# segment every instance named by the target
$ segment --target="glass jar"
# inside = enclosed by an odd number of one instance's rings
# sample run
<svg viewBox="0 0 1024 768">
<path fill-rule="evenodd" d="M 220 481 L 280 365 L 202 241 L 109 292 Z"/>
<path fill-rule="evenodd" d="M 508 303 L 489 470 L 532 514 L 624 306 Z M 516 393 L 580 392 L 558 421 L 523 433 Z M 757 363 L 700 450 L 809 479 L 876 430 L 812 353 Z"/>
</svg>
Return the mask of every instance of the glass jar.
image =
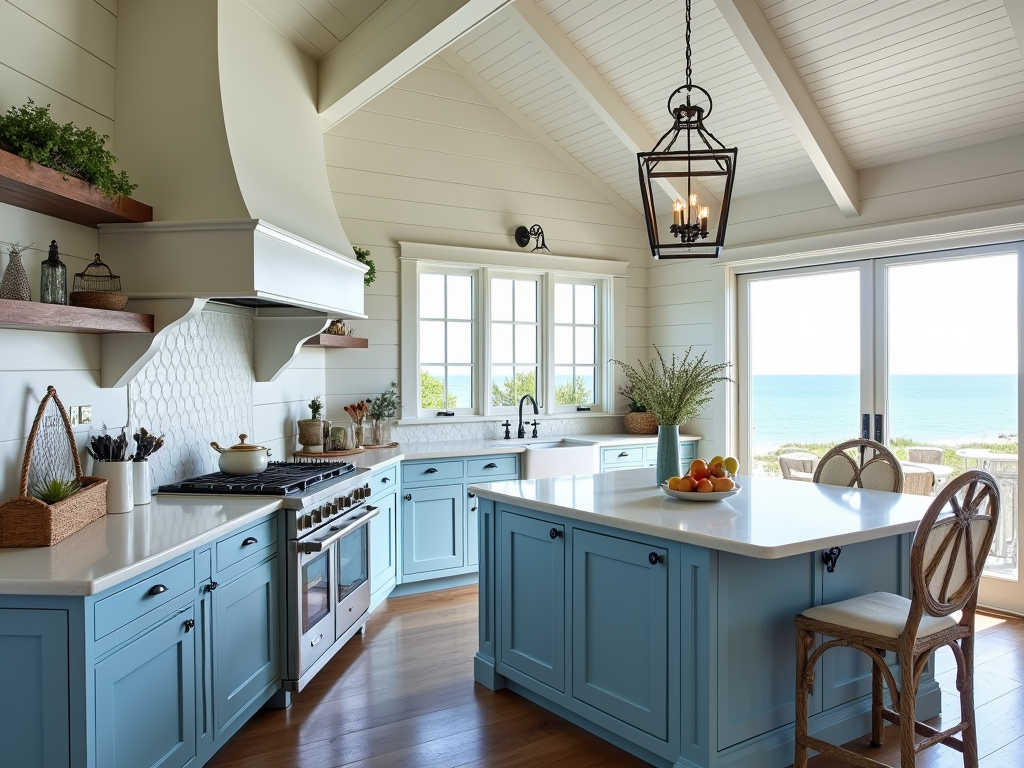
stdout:
<svg viewBox="0 0 1024 768">
<path fill-rule="evenodd" d="M 391 443 L 391 424 L 389 420 L 374 420 L 372 423 L 372 445 L 386 445 Z"/>
<path fill-rule="evenodd" d="M 353 449 L 363 446 L 365 442 L 365 417 L 362 417 L 353 423 Z"/>
<path fill-rule="evenodd" d="M 52 240 L 49 249 L 48 258 L 41 263 L 41 281 L 40 302 L 45 303 L 67 305 L 67 273 L 65 264 L 59 260 L 57 241 Z"/>
</svg>

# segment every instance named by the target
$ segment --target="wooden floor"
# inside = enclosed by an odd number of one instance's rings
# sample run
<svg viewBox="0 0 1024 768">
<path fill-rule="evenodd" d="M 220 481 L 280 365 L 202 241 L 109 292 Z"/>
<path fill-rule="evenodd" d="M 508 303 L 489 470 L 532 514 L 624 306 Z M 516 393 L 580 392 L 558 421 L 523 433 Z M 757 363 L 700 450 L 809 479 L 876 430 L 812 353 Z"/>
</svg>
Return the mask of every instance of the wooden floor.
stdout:
<svg viewBox="0 0 1024 768">
<path fill-rule="evenodd" d="M 330 768 L 337 766 L 452 768 L 459 766 L 500 766 L 504 768 L 581 768 L 585 766 L 641 767 L 647 764 L 508 691 L 492 692 L 474 683 L 472 659 L 477 646 L 476 586 L 441 592 L 391 599 L 371 616 L 365 637 L 356 636 L 294 700 L 288 711 L 260 711 L 207 765 L 218 768 Z M 976 671 L 976 698 L 982 768 L 1024 768 L 1024 621 L 980 617 Z M 957 712 L 952 655 L 941 651 L 936 666 L 944 692 L 943 710 Z M 890 728 L 883 749 L 871 749 L 863 739 L 848 745 L 874 759 L 898 763 L 898 735 Z M 963 765 L 959 753 L 938 745 L 917 762 L 921 768 Z M 811 761 L 812 768 L 832 768 L 838 764 L 820 757 Z"/>
</svg>

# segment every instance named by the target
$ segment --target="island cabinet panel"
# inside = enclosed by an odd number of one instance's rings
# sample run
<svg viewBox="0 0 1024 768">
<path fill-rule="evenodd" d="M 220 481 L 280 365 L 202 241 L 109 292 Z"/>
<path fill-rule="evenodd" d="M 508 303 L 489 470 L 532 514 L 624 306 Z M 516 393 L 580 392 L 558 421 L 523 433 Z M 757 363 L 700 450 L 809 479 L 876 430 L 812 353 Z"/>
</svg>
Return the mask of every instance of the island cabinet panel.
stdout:
<svg viewBox="0 0 1024 768">
<path fill-rule="evenodd" d="M 15 766 L 38 766 L 42 768 L 64 768 L 70 762 L 68 611 L 3 608 L 0 612 L 0 684 L 6 694 L 0 697 L 0 764 Z"/>
<path fill-rule="evenodd" d="M 196 756 L 195 681 L 195 637 L 188 623 L 195 620 L 194 607 L 190 601 L 187 607 L 146 634 L 113 653 L 95 666 L 95 765 L 107 768 L 181 768 Z"/>
<path fill-rule="evenodd" d="M 475 493 L 467 493 L 466 530 L 466 560 L 466 566 L 479 566 L 479 510 L 480 502 Z"/>
<path fill-rule="evenodd" d="M 368 504 L 379 508 L 379 513 L 369 521 L 369 531 L 370 551 L 369 555 L 370 573 L 371 610 L 378 606 L 387 596 L 395 585 L 397 573 L 396 529 L 397 519 L 397 493 L 392 490 L 369 500 Z"/>
<path fill-rule="evenodd" d="M 211 555 L 210 550 L 196 553 L 197 577 L 203 577 L 198 586 L 195 603 L 195 669 L 196 751 L 199 756 L 214 742 L 216 735 L 216 726 L 214 718 L 213 659 L 212 631 L 213 625 L 212 602 L 213 592 L 209 566 Z M 200 571 L 199 563 L 205 564 L 205 571 Z"/>
<path fill-rule="evenodd" d="M 572 578 L 572 697 L 662 740 L 668 740 L 669 663 L 668 658 L 669 624 L 667 549 L 638 542 L 577 529 L 573 533 Z"/>
<path fill-rule="evenodd" d="M 910 596 L 909 585 L 903 583 L 902 577 L 909 572 L 909 536 L 881 539 L 844 546 L 834 571 L 830 574 L 822 567 L 822 604 L 831 603 L 878 591 L 890 592 Z M 871 690 L 871 664 L 866 654 L 847 648 L 833 648 L 825 653 L 821 660 L 820 685 L 822 693 L 822 709 L 827 710 L 869 694 Z M 889 654 L 889 661 L 895 670 L 895 654 Z"/>
<path fill-rule="evenodd" d="M 403 575 L 412 575 L 464 566 L 464 510 L 465 492 L 462 484 L 407 489 L 403 503 Z"/>
<path fill-rule="evenodd" d="M 722 749 L 793 722 L 795 715 L 795 639 L 794 616 L 816 604 L 816 575 L 820 562 L 812 553 L 769 561 L 719 551 L 717 608 L 718 746 Z M 809 704 L 811 714 L 821 711 L 820 689 L 817 685 Z"/>
<path fill-rule="evenodd" d="M 218 732 L 233 726 L 233 720 L 253 698 L 280 677 L 278 559 L 276 555 L 226 585 L 220 585 L 213 593 L 212 609 L 213 613 L 214 709 Z"/>
<path fill-rule="evenodd" d="M 501 593 L 499 657 L 504 664 L 559 692 L 565 692 L 565 526 L 505 511 L 502 516 L 501 543 L 499 558 Z"/>
</svg>

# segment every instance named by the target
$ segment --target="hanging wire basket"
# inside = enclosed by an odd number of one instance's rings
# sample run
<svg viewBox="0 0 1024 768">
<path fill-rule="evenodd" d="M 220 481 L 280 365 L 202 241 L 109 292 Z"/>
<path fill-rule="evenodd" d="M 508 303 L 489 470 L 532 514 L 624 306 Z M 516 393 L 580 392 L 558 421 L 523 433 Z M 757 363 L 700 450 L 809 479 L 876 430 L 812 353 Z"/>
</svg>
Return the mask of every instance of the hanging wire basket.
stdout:
<svg viewBox="0 0 1024 768">
<path fill-rule="evenodd" d="M 28 440 L 21 473 L 19 497 L 0 505 L 0 547 L 23 547 L 52 546 L 105 514 L 107 481 L 101 478 L 84 476 L 69 418 L 53 386 L 49 386 L 36 414 Z M 55 484 L 68 484 L 73 492 L 60 500 L 49 504 L 40 499 Z"/>
<path fill-rule="evenodd" d="M 121 290 L 120 276 L 114 274 L 97 253 L 92 261 L 83 272 L 75 274 L 69 301 L 72 306 L 111 310 L 122 310 L 129 299 Z"/>
</svg>

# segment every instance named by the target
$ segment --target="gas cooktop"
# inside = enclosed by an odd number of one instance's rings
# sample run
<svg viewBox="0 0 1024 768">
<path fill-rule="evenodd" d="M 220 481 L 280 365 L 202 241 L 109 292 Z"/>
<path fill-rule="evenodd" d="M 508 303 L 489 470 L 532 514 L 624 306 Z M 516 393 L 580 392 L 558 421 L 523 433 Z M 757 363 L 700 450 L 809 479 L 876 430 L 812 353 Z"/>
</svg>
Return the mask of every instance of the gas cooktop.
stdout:
<svg viewBox="0 0 1024 768">
<path fill-rule="evenodd" d="M 176 494 L 180 493 L 211 494 L 262 495 L 285 496 L 303 491 L 311 486 L 328 480 L 341 478 L 356 472 L 355 466 L 348 462 L 336 462 L 325 461 L 313 463 L 270 462 L 264 472 L 247 475 L 234 475 L 218 472 L 188 479 L 175 483 L 159 486 L 158 491 L 162 493 Z"/>
</svg>

